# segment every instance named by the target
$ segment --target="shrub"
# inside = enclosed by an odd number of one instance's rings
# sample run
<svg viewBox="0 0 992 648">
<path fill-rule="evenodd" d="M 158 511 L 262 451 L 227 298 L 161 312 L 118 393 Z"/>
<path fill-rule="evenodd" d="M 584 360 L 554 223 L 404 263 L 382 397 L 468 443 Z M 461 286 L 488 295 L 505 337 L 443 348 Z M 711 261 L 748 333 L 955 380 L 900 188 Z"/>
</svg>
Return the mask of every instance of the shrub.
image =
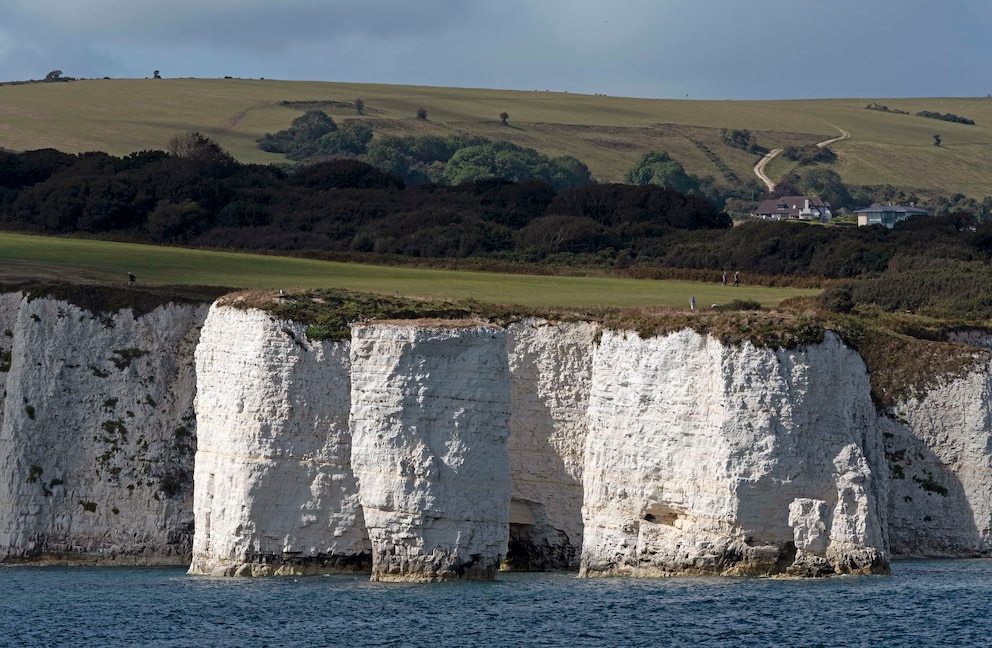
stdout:
<svg viewBox="0 0 992 648">
<path fill-rule="evenodd" d="M 826 310 L 839 313 L 849 313 L 853 310 L 855 303 L 853 297 L 851 284 L 842 283 L 830 286 L 823 291 L 817 298 L 817 302 L 820 307 Z"/>
<path fill-rule="evenodd" d="M 26 481 L 28 483 L 33 483 L 37 482 L 39 478 L 43 473 L 43 469 L 36 464 L 31 464 L 29 468 L 29 475 Z"/>
<path fill-rule="evenodd" d="M 951 122 L 969 125 L 973 125 L 976 123 L 971 119 L 963 117 L 950 113 L 942 113 L 931 111 L 921 111 L 916 113 L 917 116 Z"/>
<path fill-rule="evenodd" d="M 760 149 L 753 134 L 748 129 L 734 129 L 728 130 L 724 129 L 723 134 L 723 142 L 729 146 L 750 152 L 756 152 Z"/>
<path fill-rule="evenodd" d="M 814 144 L 800 147 L 794 146 L 786 147 L 783 151 L 783 156 L 803 166 L 821 163 L 830 163 L 836 160 L 836 155 L 832 150 L 827 147 L 819 147 Z"/>
<path fill-rule="evenodd" d="M 718 310 L 729 311 L 760 311 L 764 309 L 758 301 L 751 299 L 735 299 L 725 305 L 716 306 Z"/>
</svg>

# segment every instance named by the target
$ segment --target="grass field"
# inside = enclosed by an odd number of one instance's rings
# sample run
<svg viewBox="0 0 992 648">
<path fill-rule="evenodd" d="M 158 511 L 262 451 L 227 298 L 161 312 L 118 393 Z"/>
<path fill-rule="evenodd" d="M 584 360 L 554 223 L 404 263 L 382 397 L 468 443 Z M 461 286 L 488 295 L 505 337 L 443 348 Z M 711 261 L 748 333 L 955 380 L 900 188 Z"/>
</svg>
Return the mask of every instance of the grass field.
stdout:
<svg viewBox="0 0 992 648">
<path fill-rule="evenodd" d="M 715 276 L 712 283 L 680 281 L 657 281 L 611 278 L 558 277 L 437 270 L 341 263 L 272 256 L 207 251 L 66 238 L 56 238 L 0 233 L 0 280 L 13 281 L 39 279 L 126 286 L 128 272 L 133 272 L 141 285 L 194 285 L 268 289 L 335 288 L 417 297 L 476 300 L 486 302 L 575 309 L 603 307 L 657 306 L 688 309 L 689 296 L 695 296 L 698 309 L 739 299 L 756 300 L 766 307 L 774 307 L 787 298 L 817 294 L 817 290 L 748 286 L 745 279 L 741 288 L 722 287 Z"/>
<path fill-rule="evenodd" d="M 940 98 L 896 99 L 866 98 L 771 101 L 699 101 L 626 98 L 544 91 L 514 91 L 240 79 L 102 79 L 60 83 L 0 85 L 0 146 L 16 151 L 49 147 L 69 152 L 100 150 L 120 156 L 144 149 L 163 149 L 172 135 L 185 130 L 198 130 L 210 136 L 243 162 L 273 163 L 284 159 L 257 149 L 256 138 L 286 128 L 304 109 L 281 104 L 285 101 L 339 102 L 343 105 L 321 107 L 337 121 L 360 118 L 369 121 L 377 134 L 473 134 L 514 141 L 552 156 L 570 154 L 584 161 L 600 182 L 620 181 L 646 150 L 664 149 L 681 162 L 689 172 L 721 179 L 722 173 L 701 149 L 706 146 L 743 180 L 753 178 L 751 170 L 758 157 L 724 145 L 722 129 L 745 128 L 755 133 L 758 143 L 768 149 L 815 142 L 836 135 L 839 127 L 851 133 L 851 138 L 831 146 L 839 157 L 835 167 L 847 184 L 889 184 L 900 187 L 922 187 L 980 198 L 991 192 L 988 180 L 992 175 L 992 98 Z M 923 110 L 955 114 L 975 120 L 975 126 L 865 109 L 872 102 L 911 113 Z M 359 97 L 366 103 L 365 115 L 360 117 L 348 105 Z M 428 121 L 414 118 L 420 106 L 428 110 Z M 772 175 L 788 171 L 787 165 L 771 166 Z M 499 114 L 509 112 L 509 126 L 500 125 Z M 933 135 L 940 133 L 943 146 L 933 146 Z"/>
</svg>

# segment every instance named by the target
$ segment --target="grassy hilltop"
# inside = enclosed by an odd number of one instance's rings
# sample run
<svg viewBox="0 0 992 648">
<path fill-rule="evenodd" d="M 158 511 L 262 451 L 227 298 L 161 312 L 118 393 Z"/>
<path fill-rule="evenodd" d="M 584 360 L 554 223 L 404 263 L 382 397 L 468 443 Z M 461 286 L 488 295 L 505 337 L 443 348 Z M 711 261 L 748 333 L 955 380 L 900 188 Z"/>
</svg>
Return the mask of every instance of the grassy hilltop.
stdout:
<svg viewBox="0 0 992 648">
<path fill-rule="evenodd" d="M 760 156 L 727 146 L 723 141 L 723 129 L 748 129 L 764 149 L 810 145 L 847 131 L 851 138 L 830 145 L 839 158 L 831 165 L 848 185 L 889 185 L 908 188 L 922 187 L 948 194 L 960 193 L 980 200 L 988 193 L 992 167 L 992 98 L 877 99 L 869 98 L 768 101 L 710 101 L 639 99 L 542 91 L 520 91 L 237 79 L 105 79 L 0 85 L 0 146 L 14 151 L 49 147 L 68 152 L 103 151 L 115 155 L 165 147 L 170 137 L 180 131 L 197 130 L 214 139 L 242 162 L 269 163 L 285 161 L 281 156 L 264 152 L 256 144 L 258 137 L 284 129 L 307 108 L 320 108 L 336 120 L 359 119 L 367 121 L 377 134 L 466 134 L 508 140 L 550 156 L 571 155 L 585 162 L 598 182 L 620 181 L 646 150 L 664 149 L 694 175 L 725 179 L 729 173 L 747 181 Z M 920 111 L 955 114 L 975 121 L 974 126 L 915 116 Z M 783 177 L 796 164 L 780 157 L 766 170 L 773 180 Z M 868 103 L 884 104 L 890 111 L 866 110 Z M 352 103 L 361 97 L 365 114 L 358 115 Z M 427 121 L 415 118 L 418 108 L 427 109 Z M 510 114 L 506 126 L 499 120 L 502 112 Z M 941 146 L 934 146 L 934 134 L 941 136 Z"/>
</svg>

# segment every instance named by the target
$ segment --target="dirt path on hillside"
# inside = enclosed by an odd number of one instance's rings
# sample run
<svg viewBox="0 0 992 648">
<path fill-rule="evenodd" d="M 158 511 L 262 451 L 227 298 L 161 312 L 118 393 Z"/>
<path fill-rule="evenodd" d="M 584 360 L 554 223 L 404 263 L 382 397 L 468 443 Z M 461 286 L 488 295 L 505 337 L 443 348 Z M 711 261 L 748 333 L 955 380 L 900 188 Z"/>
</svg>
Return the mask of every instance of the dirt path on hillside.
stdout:
<svg viewBox="0 0 992 648">
<path fill-rule="evenodd" d="M 767 176 L 764 171 L 767 164 L 784 150 L 779 148 L 772 150 L 767 154 L 754 166 L 753 170 L 758 179 L 766 185 L 768 191 L 770 192 L 774 191 L 775 185 Z"/>
<path fill-rule="evenodd" d="M 816 147 L 823 148 L 835 142 L 845 140 L 850 138 L 850 133 L 847 131 L 834 124 L 827 122 L 830 126 L 840 131 L 841 135 L 836 137 L 831 138 L 818 143 L 817 143 Z"/>
<path fill-rule="evenodd" d="M 754 173 L 760 181 L 764 183 L 769 192 L 773 192 L 776 185 L 765 173 L 765 169 L 768 163 L 784 150 L 780 148 L 774 149 L 764 156 L 753 168 Z M 836 125 L 828 122 L 829 125 L 841 132 L 841 135 L 824 140 L 816 144 L 817 147 L 823 148 L 835 142 L 845 140 L 850 138 L 850 133 Z"/>
</svg>

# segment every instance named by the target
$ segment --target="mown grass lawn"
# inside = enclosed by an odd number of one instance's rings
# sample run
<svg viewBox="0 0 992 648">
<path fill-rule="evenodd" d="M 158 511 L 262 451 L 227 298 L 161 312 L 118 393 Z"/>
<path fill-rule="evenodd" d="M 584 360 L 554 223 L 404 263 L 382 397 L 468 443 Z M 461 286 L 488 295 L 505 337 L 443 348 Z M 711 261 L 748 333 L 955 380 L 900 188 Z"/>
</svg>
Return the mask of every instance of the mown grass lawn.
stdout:
<svg viewBox="0 0 992 648">
<path fill-rule="evenodd" d="M 712 282 L 660 281 L 597 277 L 564 277 L 489 273 L 343 263 L 274 256 L 211 251 L 78 239 L 0 233 L 0 279 L 37 278 L 124 286 L 131 271 L 142 285 L 193 285 L 269 289 L 334 288 L 416 297 L 450 299 L 474 299 L 485 302 L 578 309 L 604 307 L 656 306 L 688 309 L 691 296 L 695 296 L 698 309 L 739 299 L 754 300 L 770 308 L 791 297 L 813 295 L 820 291 L 795 288 L 775 288 L 747 285 L 746 274 L 739 288 L 721 286 L 716 271 Z"/>
</svg>

